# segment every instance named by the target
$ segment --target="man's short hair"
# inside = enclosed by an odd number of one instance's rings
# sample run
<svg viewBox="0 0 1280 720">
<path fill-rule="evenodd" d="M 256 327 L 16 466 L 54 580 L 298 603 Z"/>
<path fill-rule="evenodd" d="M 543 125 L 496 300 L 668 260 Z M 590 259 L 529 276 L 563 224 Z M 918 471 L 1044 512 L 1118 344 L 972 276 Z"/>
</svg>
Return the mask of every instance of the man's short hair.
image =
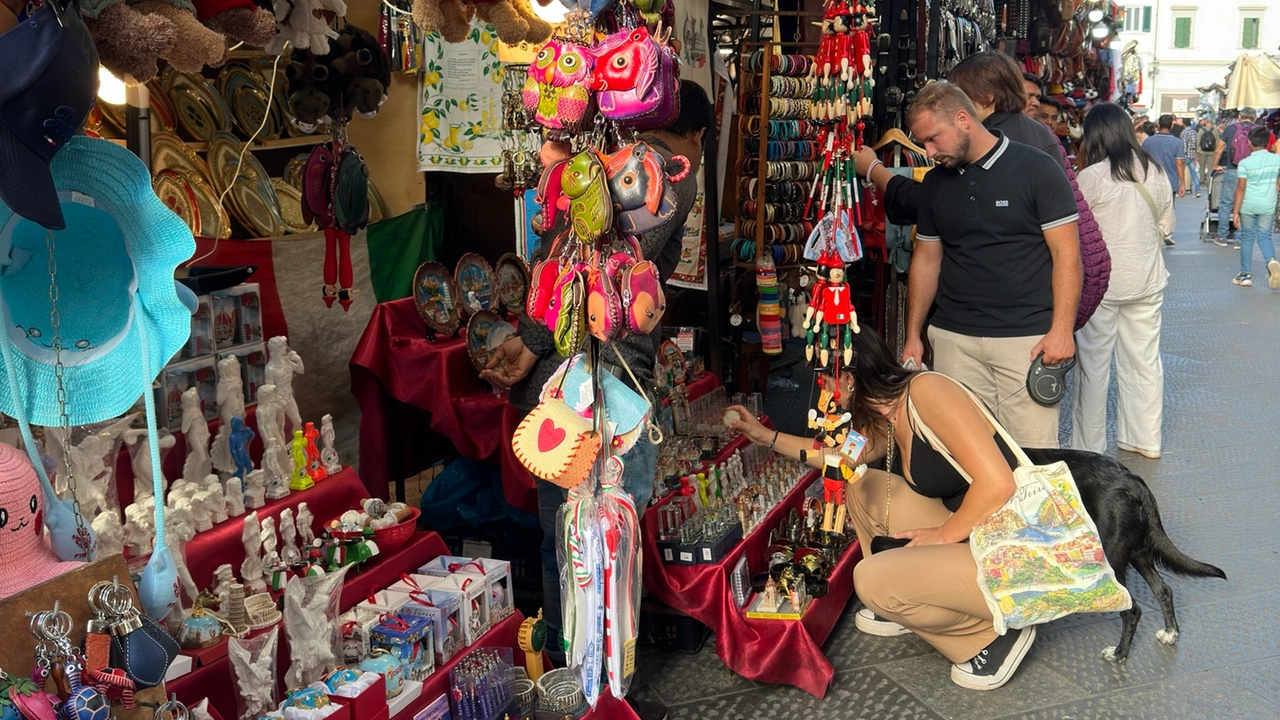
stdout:
<svg viewBox="0 0 1280 720">
<path fill-rule="evenodd" d="M 1251 145 L 1257 148 L 1265 148 L 1269 144 L 1271 135 L 1269 130 L 1265 127 L 1261 126 L 1255 126 L 1248 132 L 1248 140 Z"/>
<path fill-rule="evenodd" d="M 1171 114 L 1164 114 L 1158 117 L 1158 127 L 1162 130 L 1168 130 L 1172 127 L 1174 119 Z"/>
<path fill-rule="evenodd" d="M 1238 118 L 1242 119 L 1246 118 L 1253 120 L 1257 118 L 1257 113 L 1255 109 L 1251 107 L 1243 107 L 1238 112 Z"/>
<path fill-rule="evenodd" d="M 1033 83 L 1039 90 L 1038 95 L 1043 94 L 1044 86 L 1043 80 L 1039 77 L 1029 72 L 1023 72 L 1022 74 L 1023 80 Z"/>
<path fill-rule="evenodd" d="M 1156 124 L 1149 121 L 1143 122 L 1141 128 L 1143 133 L 1148 136 L 1152 136 L 1156 134 Z"/>
<path fill-rule="evenodd" d="M 951 124 L 956 113 L 962 110 L 976 120 L 976 111 L 970 98 L 956 85 L 943 81 L 939 81 L 928 84 L 920 90 L 907 108 L 906 119 L 909 128 L 919 116 L 927 112 L 935 115 Z"/>
<path fill-rule="evenodd" d="M 713 134 L 715 121 L 713 108 L 704 89 L 694 81 L 683 78 L 680 83 L 680 107 L 678 116 L 672 123 L 661 130 L 680 137 L 687 137 L 705 129 L 704 141 Z"/>
<path fill-rule="evenodd" d="M 975 102 L 989 103 L 996 113 L 1021 113 L 1027 102 L 1026 91 L 1022 83 L 1018 66 L 1014 60 L 1005 54 L 993 51 L 983 51 L 969 56 L 954 67 L 948 74 L 948 81 L 960 87 Z"/>
</svg>

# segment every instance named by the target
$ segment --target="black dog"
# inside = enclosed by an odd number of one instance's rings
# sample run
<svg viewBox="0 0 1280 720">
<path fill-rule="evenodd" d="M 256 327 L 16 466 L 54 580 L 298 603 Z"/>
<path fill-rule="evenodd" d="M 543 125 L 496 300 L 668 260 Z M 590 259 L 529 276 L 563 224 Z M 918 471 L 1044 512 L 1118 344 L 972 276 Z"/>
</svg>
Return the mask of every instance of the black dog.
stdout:
<svg viewBox="0 0 1280 720">
<path fill-rule="evenodd" d="M 1085 507 L 1097 526 L 1105 554 L 1120 583 L 1124 586 L 1128 567 L 1132 565 L 1150 586 L 1163 611 L 1166 627 L 1156 633 L 1157 641 L 1167 645 L 1175 645 L 1179 634 L 1172 591 L 1157 571 L 1157 566 L 1184 576 L 1226 578 L 1224 571 L 1215 566 L 1192 559 L 1177 548 L 1164 531 L 1154 495 L 1142 479 L 1113 458 L 1091 452 L 1060 449 L 1026 449 L 1027 456 L 1038 465 L 1064 461 L 1073 475 Z M 1126 660 L 1142 612 L 1135 601 L 1131 608 L 1120 613 L 1123 622 L 1121 639 L 1117 646 L 1103 649 L 1102 656 L 1116 663 Z"/>
</svg>

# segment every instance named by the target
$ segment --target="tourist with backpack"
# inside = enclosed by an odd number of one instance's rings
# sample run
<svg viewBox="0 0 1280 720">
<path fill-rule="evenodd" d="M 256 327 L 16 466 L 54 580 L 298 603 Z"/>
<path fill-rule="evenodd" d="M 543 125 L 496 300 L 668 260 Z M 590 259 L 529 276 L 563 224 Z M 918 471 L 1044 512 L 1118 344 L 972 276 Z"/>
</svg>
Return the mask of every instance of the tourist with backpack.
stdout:
<svg viewBox="0 0 1280 720">
<path fill-rule="evenodd" d="M 1208 187 L 1213 169 L 1214 157 L 1217 147 L 1218 137 L 1212 122 L 1209 118 L 1202 118 L 1199 122 L 1196 140 L 1197 150 L 1195 154 L 1199 182 L 1202 187 Z"/>
<path fill-rule="evenodd" d="M 1194 123 L 1190 119 L 1186 119 L 1184 128 L 1179 134 L 1184 146 L 1183 187 L 1188 185 L 1188 176 L 1196 198 L 1201 197 L 1201 182 L 1195 166 L 1195 161 L 1197 153 L 1197 130 Z"/>
<path fill-rule="evenodd" d="M 1221 196 L 1219 202 L 1217 236 L 1214 243 L 1225 248 L 1235 236 L 1231 223 L 1232 210 L 1234 206 L 1238 176 L 1237 167 L 1240 161 L 1248 157 L 1251 152 L 1248 137 L 1249 132 L 1255 125 L 1257 114 L 1252 107 L 1244 107 L 1239 110 L 1237 121 L 1229 124 L 1221 133 L 1215 150 L 1214 171 L 1222 171 Z"/>
</svg>

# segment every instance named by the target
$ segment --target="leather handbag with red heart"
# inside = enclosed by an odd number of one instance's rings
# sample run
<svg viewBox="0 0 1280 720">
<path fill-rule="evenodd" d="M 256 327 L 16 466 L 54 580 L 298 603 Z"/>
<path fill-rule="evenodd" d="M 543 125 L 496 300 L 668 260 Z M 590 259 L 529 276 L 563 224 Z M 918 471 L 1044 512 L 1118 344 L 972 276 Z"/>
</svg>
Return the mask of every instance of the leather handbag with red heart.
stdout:
<svg viewBox="0 0 1280 720">
<path fill-rule="evenodd" d="M 571 488 L 582 482 L 589 474 L 602 445 L 601 436 L 592 429 L 591 421 L 579 416 L 562 399 L 551 397 L 543 400 L 526 416 L 516 429 L 512 443 L 513 451 L 522 464 L 534 475 L 564 488 Z"/>
<path fill-rule="evenodd" d="M 623 29 L 608 36 L 594 48 L 595 64 L 588 86 L 596 92 L 596 100 L 600 113 L 607 119 L 637 130 L 656 129 L 670 124 L 679 114 L 679 82 L 678 59 L 672 50 L 650 34 L 646 27 Z"/>
</svg>

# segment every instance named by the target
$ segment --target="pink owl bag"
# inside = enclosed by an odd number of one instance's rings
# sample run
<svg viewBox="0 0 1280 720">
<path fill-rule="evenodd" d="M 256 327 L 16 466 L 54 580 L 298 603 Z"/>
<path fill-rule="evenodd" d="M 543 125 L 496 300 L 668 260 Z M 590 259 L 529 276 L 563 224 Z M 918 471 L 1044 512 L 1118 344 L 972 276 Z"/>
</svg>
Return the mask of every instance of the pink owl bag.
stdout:
<svg viewBox="0 0 1280 720">
<path fill-rule="evenodd" d="M 522 101 L 527 114 L 534 122 L 550 130 L 577 133 L 589 128 L 596 115 L 595 97 L 588 88 L 588 82 L 595 64 L 595 57 L 591 47 L 560 37 L 554 37 L 545 43 L 529 66 L 525 85 L 522 89 Z"/>
<path fill-rule="evenodd" d="M 608 36 L 594 48 L 595 63 L 590 82 L 591 89 L 595 91 L 599 112 L 607 119 L 640 131 L 660 128 L 670 124 L 679 114 L 679 82 L 678 59 L 670 49 L 651 36 L 647 28 L 642 26 L 634 29 L 620 30 Z"/>
</svg>

